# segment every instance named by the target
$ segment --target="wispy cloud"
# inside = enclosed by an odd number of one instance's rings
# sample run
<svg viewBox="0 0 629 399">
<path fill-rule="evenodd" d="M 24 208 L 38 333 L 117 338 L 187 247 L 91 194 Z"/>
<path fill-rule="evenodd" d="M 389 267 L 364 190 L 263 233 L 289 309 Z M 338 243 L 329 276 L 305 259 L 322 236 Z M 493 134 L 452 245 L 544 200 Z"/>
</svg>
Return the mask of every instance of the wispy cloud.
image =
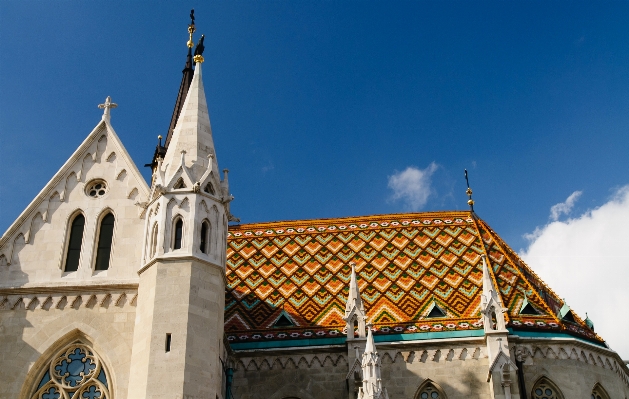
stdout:
<svg viewBox="0 0 629 399">
<path fill-rule="evenodd" d="M 558 295 L 565 297 L 568 304 L 584 319 L 587 311 L 595 326 L 596 332 L 606 340 L 612 349 L 620 353 L 623 358 L 629 358 L 629 342 L 626 338 L 626 333 L 629 329 L 629 319 L 619 316 L 619 306 L 629 304 L 629 290 L 626 289 L 629 266 L 629 253 L 626 249 L 628 240 L 625 228 L 629 223 L 629 185 L 618 190 L 608 202 L 601 206 L 565 221 L 559 221 L 552 216 L 571 210 L 570 197 L 573 205 L 580 192 L 573 193 L 565 203 L 567 208 L 558 208 L 555 213 L 551 210 L 551 220 L 547 225 L 537 228 L 535 232 L 526 236 L 530 241 L 528 248 L 521 251 L 523 258 Z"/>
<path fill-rule="evenodd" d="M 571 212 L 576 202 L 582 194 L 582 191 L 575 191 L 567 198 L 565 202 L 559 203 L 552 206 L 550 210 L 550 219 L 553 221 L 557 221 L 562 214 L 567 215 Z"/>
<path fill-rule="evenodd" d="M 388 177 L 388 186 L 393 192 L 389 200 L 394 201 L 402 200 L 409 209 L 413 211 L 418 211 L 427 203 L 428 199 L 433 192 L 431 185 L 431 178 L 434 172 L 438 169 L 438 165 L 433 161 L 426 169 L 420 169 L 411 165 L 401 172 L 397 172 Z"/>
</svg>

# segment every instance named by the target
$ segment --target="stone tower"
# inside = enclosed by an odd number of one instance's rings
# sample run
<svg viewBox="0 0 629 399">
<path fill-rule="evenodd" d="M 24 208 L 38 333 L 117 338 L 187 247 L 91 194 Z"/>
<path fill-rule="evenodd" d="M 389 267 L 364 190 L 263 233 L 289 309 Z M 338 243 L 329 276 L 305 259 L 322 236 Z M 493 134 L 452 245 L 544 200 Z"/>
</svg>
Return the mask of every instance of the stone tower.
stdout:
<svg viewBox="0 0 629 399">
<path fill-rule="evenodd" d="M 131 365 L 129 398 L 221 398 L 224 309 L 226 243 L 230 196 L 226 169 L 221 182 L 214 146 L 207 105 L 202 80 L 202 57 L 199 50 L 202 45 L 197 46 L 194 74 L 163 159 L 159 156 L 153 174 L 151 193 L 145 208 L 145 220 L 142 259 L 139 272 L 140 278 Z"/>
</svg>

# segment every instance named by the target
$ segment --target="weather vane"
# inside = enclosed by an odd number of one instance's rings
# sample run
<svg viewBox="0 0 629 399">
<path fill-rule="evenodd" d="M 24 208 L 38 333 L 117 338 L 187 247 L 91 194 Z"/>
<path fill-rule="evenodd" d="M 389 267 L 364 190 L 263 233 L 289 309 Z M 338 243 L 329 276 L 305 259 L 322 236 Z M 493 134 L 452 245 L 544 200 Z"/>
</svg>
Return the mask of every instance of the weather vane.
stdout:
<svg viewBox="0 0 629 399">
<path fill-rule="evenodd" d="M 471 211 L 474 212 L 474 207 L 473 209 L 474 204 L 474 200 L 472 198 L 472 189 L 471 189 L 469 184 L 468 173 L 466 169 L 465 170 L 465 176 L 467 187 L 466 194 L 467 194 L 469 198 L 467 202 L 470 207 Z"/>
<path fill-rule="evenodd" d="M 192 9 L 190 13 L 191 22 L 188 27 L 189 37 L 187 44 L 188 47 L 191 48 L 194 46 L 193 38 L 193 34 L 196 30 L 195 26 L 195 22 L 194 9 Z"/>
</svg>

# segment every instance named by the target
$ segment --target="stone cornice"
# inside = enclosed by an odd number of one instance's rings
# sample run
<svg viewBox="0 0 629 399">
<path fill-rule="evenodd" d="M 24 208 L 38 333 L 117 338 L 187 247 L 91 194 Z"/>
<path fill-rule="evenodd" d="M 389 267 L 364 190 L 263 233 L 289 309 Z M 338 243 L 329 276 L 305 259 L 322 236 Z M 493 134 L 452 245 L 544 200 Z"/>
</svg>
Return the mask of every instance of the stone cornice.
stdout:
<svg viewBox="0 0 629 399">
<path fill-rule="evenodd" d="M 0 296 L 19 295 L 33 295 L 50 294 L 83 293 L 97 293 L 115 291 L 132 291 L 138 289 L 138 283 L 106 283 L 104 284 L 72 284 L 62 285 L 58 284 L 52 285 L 37 285 L 21 287 L 12 287 L 0 288 Z"/>
<path fill-rule="evenodd" d="M 223 278 L 223 281 L 226 287 L 227 285 L 227 280 L 225 274 L 225 269 L 207 260 L 191 255 L 179 255 L 175 256 L 159 256 L 152 259 L 136 272 L 140 275 L 149 268 L 153 265 L 158 262 L 167 263 L 174 263 L 184 261 L 193 261 L 204 264 L 211 267 L 215 268 L 220 271 L 220 273 Z"/>
</svg>

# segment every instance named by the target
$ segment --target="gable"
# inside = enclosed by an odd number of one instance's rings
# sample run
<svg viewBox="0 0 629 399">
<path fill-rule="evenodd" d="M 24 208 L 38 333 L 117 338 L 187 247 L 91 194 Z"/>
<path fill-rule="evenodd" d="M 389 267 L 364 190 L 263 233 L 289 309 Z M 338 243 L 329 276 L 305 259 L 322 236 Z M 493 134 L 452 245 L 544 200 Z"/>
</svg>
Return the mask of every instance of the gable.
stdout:
<svg viewBox="0 0 629 399">
<path fill-rule="evenodd" d="M 27 283 L 56 281 L 69 277 L 62 272 L 62 264 L 68 233 L 68 225 L 79 212 L 86 218 L 81 249 L 79 271 L 70 278 L 91 279 L 94 275 L 92 268 L 94 253 L 94 245 L 100 220 L 108 212 L 115 216 L 114 238 L 110 269 L 99 277 L 116 278 L 136 278 L 131 271 L 138 268 L 140 258 L 135 239 L 142 237 L 141 203 L 148 196 L 149 188 L 115 132 L 108 121 L 100 121 L 78 148 L 14 222 L 0 239 L 0 278 L 3 286 L 17 286 Z"/>
</svg>

